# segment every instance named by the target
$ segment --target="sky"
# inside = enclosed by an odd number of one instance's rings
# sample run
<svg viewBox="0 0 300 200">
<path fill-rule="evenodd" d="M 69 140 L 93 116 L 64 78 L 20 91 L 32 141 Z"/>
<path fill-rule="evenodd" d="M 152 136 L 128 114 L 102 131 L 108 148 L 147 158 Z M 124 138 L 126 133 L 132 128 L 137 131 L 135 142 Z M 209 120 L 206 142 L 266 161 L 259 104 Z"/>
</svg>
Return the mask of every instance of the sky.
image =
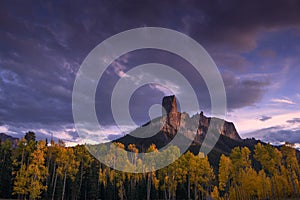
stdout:
<svg viewBox="0 0 300 200">
<path fill-rule="evenodd" d="M 300 72 L 300 2 L 295 0 L 264 0 L 260 1 L 218 0 L 201 1 L 195 0 L 156 1 L 150 0 L 64 1 L 4 1 L 0 2 L 0 131 L 21 138 L 29 130 L 34 131 L 39 139 L 51 138 L 62 139 L 70 145 L 82 142 L 74 126 L 72 114 L 72 93 L 75 77 L 82 63 L 91 50 L 106 39 L 120 32 L 139 27 L 162 27 L 178 31 L 191 37 L 204 47 L 216 64 L 223 78 L 227 99 L 227 111 L 226 120 L 233 122 L 242 138 L 252 137 L 276 144 L 285 142 L 300 143 L 300 86 L 299 82 Z M 110 108 L 112 90 L 119 79 L 124 77 L 127 71 L 139 65 L 151 62 L 162 63 L 176 69 L 188 79 L 196 93 L 200 108 L 206 115 L 210 116 L 210 96 L 202 77 L 196 73 L 187 61 L 169 52 L 151 49 L 144 49 L 127 53 L 114 61 L 103 75 L 98 84 L 95 100 L 98 120 L 102 127 L 102 141 L 113 140 L 134 127 L 125 124 L 121 131 L 116 127 Z M 172 94 L 174 90 L 184 94 L 185 88 L 175 84 L 171 77 L 165 81 L 169 88 L 165 88 L 155 84 L 146 85 L 137 89 L 131 97 L 129 108 L 131 115 L 137 126 L 150 120 L 149 113 L 155 104 L 160 104 L 163 96 Z"/>
</svg>

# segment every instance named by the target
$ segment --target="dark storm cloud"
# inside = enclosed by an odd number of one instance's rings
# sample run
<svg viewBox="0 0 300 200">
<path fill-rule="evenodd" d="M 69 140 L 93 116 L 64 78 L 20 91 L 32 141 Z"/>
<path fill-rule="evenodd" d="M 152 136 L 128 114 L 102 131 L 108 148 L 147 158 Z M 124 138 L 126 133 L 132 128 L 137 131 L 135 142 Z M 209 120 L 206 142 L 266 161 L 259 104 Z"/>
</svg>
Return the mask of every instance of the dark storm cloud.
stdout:
<svg viewBox="0 0 300 200">
<path fill-rule="evenodd" d="M 266 121 L 272 118 L 271 116 L 262 116 L 258 119 L 261 121 Z"/>
<path fill-rule="evenodd" d="M 261 100 L 262 97 L 267 88 L 270 84 L 270 81 L 268 77 L 264 80 L 254 80 L 242 78 L 239 78 L 232 73 L 231 73 L 226 72 L 222 73 L 225 85 L 227 98 L 228 108 L 230 109 L 241 108 L 247 106 L 252 105 Z"/>
<path fill-rule="evenodd" d="M 299 143 L 300 139 L 300 130 L 277 130 L 279 131 L 270 132 L 272 133 L 268 134 L 264 137 L 265 141 L 276 142 L 284 142 L 295 143 Z"/>
<path fill-rule="evenodd" d="M 299 143 L 300 139 L 300 131 L 299 129 L 293 130 L 287 130 L 286 127 L 280 126 L 275 126 L 267 128 L 266 128 L 254 131 L 254 132 L 249 133 L 245 134 L 245 137 L 254 137 L 257 139 L 259 139 L 265 142 L 276 143 L 274 144 L 287 142 L 292 143 Z"/>
<path fill-rule="evenodd" d="M 111 141 L 115 140 L 125 135 L 123 134 L 117 135 L 111 134 L 106 137 Z"/>
<path fill-rule="evenodd" d="M 191 36 L 203 45 L 211 54 L 221 69 L 225 69 L 225 73 L 222 73 L 226 87 L 229 110 L 254 104 L 260 100 L 270 82 L 238 78 L 236 72 L 243 71 L 252 64 L 238 53 L 251 50 L 256 47 L 257 38 L 260 32 L 270 30 L 299 26 L 300 11 L 300 2 L 291 0 L 285 1 L 280 0 L 270 1 L 223 1 L 219 0 L 211 1 L 151 1 L 129 0 L 131 1 L 74 1 L 70 4 L 63 1 L 52 2 L 32 1 L 1 1 L 0 12 L 0 120 L 3 124 L 7 124 L 15 127 L 24 123 L 30 124 L 34 123 L 41 124 L 47 128 L 46 124 L 72 124 L 71 95 L 74 79 L 78 68 L 89 51 L 106 38 L 112 35 L 128 29 L 145 26 L 158 26 L 174 29 L 185 33 Z M 194 85 L 198 84 L 197 94 L 204 108 L 209 108 L 210 106 L 207 90 L 201 79 L 195 75 L 191 69 L 184 73 Z M 97 89 L 102 91 L 102 96 L 110 96 L 111 89 L 118 78 L 111 70 L 111 75 L 103 78 L 105 84 Z M 111 123 L 109 111 L 110 105 L 108 99 L 98 100 L 96 107 L 100 107 L 107 116 L 100 117 L 104 122 Z M 153 97 L 142 100 L 138 95 L 135 100 L 138 106 L 142 101 L 146 105 L 159 101 L 163 93 L 158 91 Z M 184 71 L 185 63 L 178 60 L 178 63 L 169 63 Z M 138 62 L 147 61 L 147 53 Z M 130 64 L 124 62 L 125 66 Z"/>
<path fill-rule="evenodd" d="M 290 120 L 285 121 L 288 123 L 294 124 L 299 123 L 300 123 L 300 118 L 294 118 Z"/>
<path fill-rule="evenodd" d="M 78 139 L 79 137 L 77 133 L 74 128 L 73 124 L 58 123 L 51 125 L 43 123 L 38 123 L 35 122 L 31 123 L 11 123 L 10 125 L 6 125 L 9 131 L 8 133 L 12 133 L 14 136 L 19 138 L 24 137 L 26 132 L 31 131 L 35 133 L 38 140 L 43 139 L 48 139 L 49 142 L 51 138 L 58 142 L 58 139 L 63 139 L 65 142 L 70 141 L 74 141 Z"/>
</svg>

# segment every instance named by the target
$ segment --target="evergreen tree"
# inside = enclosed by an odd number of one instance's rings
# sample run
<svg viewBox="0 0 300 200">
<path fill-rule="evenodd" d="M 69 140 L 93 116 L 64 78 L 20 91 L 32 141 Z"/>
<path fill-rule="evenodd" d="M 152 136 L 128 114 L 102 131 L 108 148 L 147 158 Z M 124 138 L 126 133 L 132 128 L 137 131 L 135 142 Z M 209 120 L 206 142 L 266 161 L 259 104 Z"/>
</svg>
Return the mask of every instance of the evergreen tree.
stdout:
<svg viewBox="0 0 300 200">
<path fill-rule="evenodd" d="M 77 183 L 75 182 L 74 188 L 76 188 L 75 193 L 76 198 L 80 198 L 80 197 L 84 175 L 90 170 L 87 170 L 91 167 L 92 159 L 91 155 L 90 155 L 85 146 L 81 145 L 77 145 L 76 147 L 75 145 L 74 151 L 76 160 L 79 161 L 79 171 L 78 176 L 76 176 L 79 180 L 79 184 L 75 184 Z M 84 195 L 86 192 L 87 191 L 83 191 Z M 85 190 L 87 189 L 86 187 Z"/>
<path fill-rule="evenodd" d="M 5 198 L 9 198 L 11 197 L 12 189 L 12 167 L 13 169 L 12 162 L 12 144 L 10 140 L 5 140 L 5 141 L 0 143 L 0 192 L 1 196 Z"/>
</svg>

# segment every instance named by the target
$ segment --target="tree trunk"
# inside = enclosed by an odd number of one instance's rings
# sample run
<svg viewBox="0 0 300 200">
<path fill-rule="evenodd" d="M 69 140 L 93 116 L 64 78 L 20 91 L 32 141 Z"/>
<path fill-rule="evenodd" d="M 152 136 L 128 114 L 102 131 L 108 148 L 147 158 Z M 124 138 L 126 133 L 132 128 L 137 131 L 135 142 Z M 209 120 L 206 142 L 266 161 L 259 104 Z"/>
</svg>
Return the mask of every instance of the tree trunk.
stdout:
<svg viewBox="0 0 300 200">
<path fill-rule="evenodd" d="M 190 192 L 190 178 L 189 174 L 187 178 L 188 180 L 188 199 L 190 200 L 191 199 Z"/>
<path fill-rule="evenodd" d="M 57 177 L 58 176 L 56 173 L 55 177 L 53 189 L 52 196 L 52 200 L 54 200 L 55 190 L 56 189 Z"/>
<path fill-rule="evenodd" d="M 295 182 L 295 178 L 292 170 L 290 167 L 290 171 L 289 169 L 290 173 L 292 182 L 293 191 L 295 196 L 298 197 L 296 186 Z"/>
<path fill-rule="evenodd" d="M 124 187 L 122 182 L 121 187 L 121 200 L 125 199 L 124 198 Z"/>
<path fill-rule="evenodd" d="M 130 193 L 130 198 L 133 199 L 133 177 L 131 177 L 130 180 L 130 191 L 129 189 Z"/>
<path fill-rule="evenodd" d="M 168 199 L 171 200 L 172 195 L 170 185 L 168 188 Z M 170 183 L 169 182 L 169 184 L 170 184 Z"/>
<path fill-rule="evenodd" d="M 195 182 L 194 187 L 194 199 L 197 200 L 198 196 L 197 185 Z"/>
<path fill-rule="evenodd" d="M 23 146 L 22 152 L 21 165 L 23 164 L 24 160 L 24 148 Z"/>
<path fill-rule="evenodd" d="M 85 189 L 84 187 L 85 200 L 87 199 L 87 189 L 86 191 L 87 186 L 87 182 L 85 180 Z"/>
<path fill-rule="evenodd" d="M 52 148 L 50 148 L 49 151 L 49 157 L 47 154 L 47 168 L 50 175 L 50 163 L 52 155 Z M 49 187 L 50 181 L 49 180 L 49 176 L 47 176 L 46 179 L 47 186 Z M 46 196 L 48 193 L 49 192 L 46 192 Z"/>
<path fill-rule="evenodd" d="M 151 186 L 152 172 L 150 172 L 148 173 L 147 188 L 147 200 L 150 200 Z"/>
<path fill-rule="evenodd" d="M 167 193 L 165 183 L 164 184 L 164 191 L 165 199 L 169 199 L 167 197 Z"/>
<path fill-rule="evenodd" d="M 54 161 L 53 173 L 51 183 L 52 187 L 53 186 L 55 178 L 56 170 L 56 162 Z"/>
<path fill-rule="evenodd" d="M 81 166 L 80 178 L 79 189 L 78 193 L 79 195 L 79 199 L 80 197 L 81 189 L 82 185 L 83 175 L 83 161 L 82 159 Z"/>
<path fill-rule="evenodd" d="M 272 197 L 275 198 L 275 192 L 274 189 L 275 191 L 274 186 L 274 181 L 272 177 L 271 182 L 271 187 L 272 193 Z"/>
<path fill-rule="evenodd" d="M 62 200 L 64 200 L 65 189 L 66 181 L 66 171 L 65 169 L 64 178 L 63 188 L 62 195 Z"/>
</svg>

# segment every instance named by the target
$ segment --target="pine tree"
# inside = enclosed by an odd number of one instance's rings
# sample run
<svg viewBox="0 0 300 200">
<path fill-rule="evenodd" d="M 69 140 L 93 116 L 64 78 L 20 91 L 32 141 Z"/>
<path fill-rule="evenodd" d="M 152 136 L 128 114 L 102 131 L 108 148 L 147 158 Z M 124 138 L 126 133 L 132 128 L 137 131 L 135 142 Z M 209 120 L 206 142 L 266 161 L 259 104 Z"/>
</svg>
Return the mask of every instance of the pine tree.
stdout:
<svg viewBox="0 0 300 200">
<path fill-rule="evenodd" d="M 76 147 L 75 145 L 74 151 L 76 158 L 77 162 L 78 160 L 80 164 L 78 165 L 80 166 L 79 169 L 80 169 L 78 175 L 79 173 L 79 184 L 76 184 L 74 188 L 76 188 L 75 193 L 76 191 L 76 197 L 80 198 L 80 196 L 82 185 L 83 179 L 85 174 L 91 166 L 92 161 L 92 157 L 91 156 L 87 150 L 85 146 L 81 145 L 77 145 Z M 83 192 L 86 193 L 86 191 Z"/>
<path fill-rule="evenodd" d="M 11 197 L 12 189 L 12 167 L 13 169 L 12 162 L 12 158 L 11 160 L 12 154 L 12 144 L 10 140 L 6 140 L 3 142 L 0 141 L 0 192 L 1 196 L 5 198 L 9 198 Z"/>
</svg>

